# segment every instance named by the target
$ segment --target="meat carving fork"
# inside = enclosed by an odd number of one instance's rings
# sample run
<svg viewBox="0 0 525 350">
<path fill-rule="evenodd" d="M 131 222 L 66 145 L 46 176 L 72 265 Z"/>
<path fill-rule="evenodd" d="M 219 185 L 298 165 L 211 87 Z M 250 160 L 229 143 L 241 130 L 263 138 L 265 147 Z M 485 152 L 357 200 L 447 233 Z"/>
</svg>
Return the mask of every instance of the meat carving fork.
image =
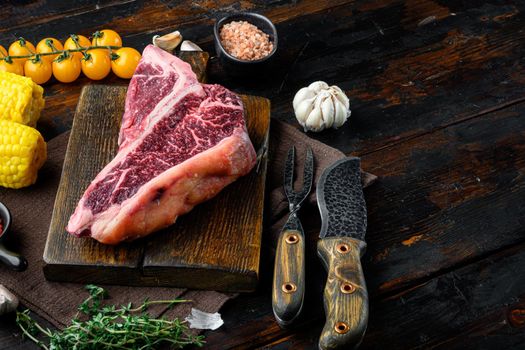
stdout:
<svg viewBox="0 0 525 350">
<path fill-rule="evenodd" d="M 293 188 L 295 152 L 295 146 L 288 150 L 284 173 L 284 188 L 289 204 L 290 215 L 279 236 L 275 259 L 272 296 L 272 306 L 275 318 L 281 327 L 285 327 L 294 321 L 301 312 L 304 297 L 305 283 L 305 252 L 304 231 L 297 215 L 302 203 L 311 191 L 313 176 L 313 157 L 312 150 L 308 147 L 304 167 L 304 177 L 302 189 L 296 192 Z"/>
</svg>

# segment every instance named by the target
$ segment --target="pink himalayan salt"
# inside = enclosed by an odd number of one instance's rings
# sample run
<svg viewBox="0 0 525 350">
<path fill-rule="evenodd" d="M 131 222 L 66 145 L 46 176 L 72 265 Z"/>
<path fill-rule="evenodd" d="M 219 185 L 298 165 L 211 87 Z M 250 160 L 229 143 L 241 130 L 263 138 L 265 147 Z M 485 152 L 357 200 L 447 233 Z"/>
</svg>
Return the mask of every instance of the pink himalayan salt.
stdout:
<svg viewBox="0 0 525 350">
<path fill-rule="evenodd" d="M 270 54 L 273 49 L 273 44 L 270 40 L 269 36 L 254 25 L 244 21 L 233 21 L 224 25 L 223 25 L 220 31 L 220 37 L 222 45 L 229 54 L 237 58 L 244 60 L 257 60 L 265 57 Z"/>
</svg>

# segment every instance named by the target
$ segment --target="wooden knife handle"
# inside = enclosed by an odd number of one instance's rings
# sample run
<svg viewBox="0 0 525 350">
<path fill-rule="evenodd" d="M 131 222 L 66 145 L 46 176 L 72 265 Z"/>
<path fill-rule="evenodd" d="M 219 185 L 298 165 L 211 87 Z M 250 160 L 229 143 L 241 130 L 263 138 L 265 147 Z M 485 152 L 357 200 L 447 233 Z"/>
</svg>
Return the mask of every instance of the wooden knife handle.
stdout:
<svg viewBox="0 0 525 350">
<path fill-rule="evenodd" d="M 334 349 L 355 349 L 360 345 L 367 327 L 369 313 L 368 308 L 368 295 L 360 259 L 367 245 L 362 241 L 347 237 L 331 237 L 318 240 L 318 253 L 328 273 L 324 294 L 324 305 L 326 317 L 326 321 L 319 340 L 319 348 L 323 350 Z"/>
<path fill-rule="evenodd" d="M 302 308 L 304 296 L 305 266 L 305 258 L 304 254 L 305 250 L 304 233 L 298 230 L 283 230 L 279 236 L 275 260 L 272 297 L 272 306 L 275 317 L 281 327 L 285 327 L 294 321 L 300 313 Z"/>
</svg>

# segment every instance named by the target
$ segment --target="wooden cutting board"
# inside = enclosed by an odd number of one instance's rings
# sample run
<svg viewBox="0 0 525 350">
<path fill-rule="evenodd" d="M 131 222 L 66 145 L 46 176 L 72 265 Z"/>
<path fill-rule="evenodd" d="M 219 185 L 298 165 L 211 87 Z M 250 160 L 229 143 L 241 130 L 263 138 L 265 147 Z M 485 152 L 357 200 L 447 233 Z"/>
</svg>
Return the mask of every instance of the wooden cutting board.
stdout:
<svg viewBox="0 0 525 350">
<path fill-rule="evenodd" d="M 250 173 L 227 187 L 214 198 L 197 206 L 189 213 L 180 217 L 174 225 L 140 240 L 115 246 L 103 245 L 90 238 L 75 238 L 64 231 L 67 223 L 85 189 L 96 175 L 116 155 L 118 133 L 123 112 L 127 86 L 87 85 L 82 90 L 75 115 L 54 208 L 44 254 L 44 274 L 48 280 L 87 283 L 151 286 L 167 286 L 225 291 L 254 291 L 258 279 L 263 213 L 265 178 L 266 174 L 268 137 L 270 116 L 270 101 L 264 98 L 252 96 L 242 96 L 249 133 L 256 150 L 264 154 L 258 166 Z M 181 57 L 192 65 L 200 80 L 204 81 L 208 54 L 192 52 Z"/>
</svg>

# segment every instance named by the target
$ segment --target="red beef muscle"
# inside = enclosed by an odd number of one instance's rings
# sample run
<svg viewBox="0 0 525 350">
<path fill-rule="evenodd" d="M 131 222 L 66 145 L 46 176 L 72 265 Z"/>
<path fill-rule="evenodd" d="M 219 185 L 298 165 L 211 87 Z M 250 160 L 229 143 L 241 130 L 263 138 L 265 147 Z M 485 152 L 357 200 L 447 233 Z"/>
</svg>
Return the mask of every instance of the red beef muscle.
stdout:
<svg viewBox="0 0 525 350">
<path fill-rule="evenodd" d="M 248 136 L 244 119 L 242 103 L 238 96 L 220 85 L 201 85 L 188 64 L 150 44 L 146 49 L 129 86 L 119 138 L 119 150 L 116 156 L 97 176 L 86 190 L 69 222 L 67 230 L 77 236 L 89 235 L 102 243 L 113 244 L 138 238 L 174 223 L 178 216 L 187 212 L 196 205 L 214 196 L 224 187 L 250 171 L 255 163 L 255 152 Z"/>
</svg>

